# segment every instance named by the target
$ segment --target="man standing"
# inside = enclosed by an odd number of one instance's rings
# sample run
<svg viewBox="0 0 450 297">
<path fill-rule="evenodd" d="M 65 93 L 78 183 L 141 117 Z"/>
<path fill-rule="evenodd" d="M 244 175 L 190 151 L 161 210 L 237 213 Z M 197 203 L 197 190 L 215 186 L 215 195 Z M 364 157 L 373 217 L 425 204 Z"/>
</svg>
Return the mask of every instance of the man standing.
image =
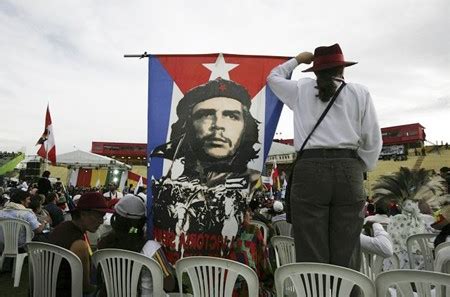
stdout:
<svg viewBox="0 0 450 297">
<path fill-rule="evenodd" d="M 317 262 L 334 264 L 359 270 L 360 236 L 364 215 L 363 209 L 365 200 L 363 184 L 363 172 L 374 168 L 382 146 L 380 130 L 371 96 L 366 87 L 352 83 L 345 83 L 343 73 L 345 67 L 357 64 L 346 61 L 338 44 L 316 48 L 314 54 L 305 52 L 273 69 L 268 78 L 268 83 L 271 89 L 294 113 L 294 146 L 299 151 L 320 116 L 339 87 L 343 87 L 329 111 L 306 144 L 305 149 L 299 156 L 294 170 L 290 199 L 297 262 Z M 288 79 L 295 68 L 300 64 L 310 64 L 314 65 L 303 72 L 314 72 L 317 79 L 303 78 L 297 81 Z"/>
<path fill-rule="evenodd" d="M 38 183 L 38 194 L 42 194 L 46 196 L 47 198 L 48 193 L 52 190 L 52 186 L 50 181 L 49 179 L 50 175 L 50 171 L 46 170 L 47 171 L 44 171 L 41 178 L 39 178 Z"/>
<path fill-rule="evenodd" d="M 178 120 L 172 125 L 170 142 L 155 148 L 151 157 L 162 157 L 173 161 L 169 171 L 161 180 L 156 182 L 153 189 L 155 214 L 155 229 L 156 239 L 164 241 L 163 237 L 175 237 L 171 244 L 174 250 L 181 251 L 179 255 L 172 257 L 168 255 L 169 260 L 175 261 L 181 255 L 222 255 L 222 246 L 228 246 L 236 232 L 235 227 L 232 232 L 225 222 L 236 221 L 239 225 L 243 222 L 246 201 L 258 181 L 259 173 L 247 167 L 248 162 L 258 157 L 259 152 L 252 147 L 258 142 L 258 121 L 253 118 L 250 112 L 251 99 L 246 89 L 235 82 L 218 78 L 188 91 L 180 101 L 177 107 Z M 202 235 L 208 238 L 205 243 L 193 250 L 189 240 Z M 163 230 L 175 233 L 170 235 L 162 234 Z M 180 206 L 183 206 L 183 215 L 180 220 Z M 227 238 L 221 238 L 222 234 L 227 234 Z"/>
</svg>

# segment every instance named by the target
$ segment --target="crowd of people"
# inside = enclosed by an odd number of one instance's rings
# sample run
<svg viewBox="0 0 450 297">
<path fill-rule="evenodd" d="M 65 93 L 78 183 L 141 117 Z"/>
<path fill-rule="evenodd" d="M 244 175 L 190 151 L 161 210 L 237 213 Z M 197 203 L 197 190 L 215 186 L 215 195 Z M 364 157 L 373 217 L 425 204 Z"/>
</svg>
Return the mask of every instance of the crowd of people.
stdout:
<svg viewBox="0 0 450 297">
<path fill-rule="evenodd" d="M 73 201 L 73 207 L 70 212 L 62 211 L 67 206 L 58 205 L 59 194 L 50 190 L 46 196 L 31 186 L 29 192 L 19 188 L 9 190 L 10 198 L 0 210 L 0 218 L 19 218 L 28 221 L 34 233 L 33 240 L 49 242 L 63 247 L 72 251 L 79 256 L 83 264 L 84 277 L 83 288 L 86 294 L 94 293 L 100 296 L 107 296 L 101 276 L 101 272 L 95 270 L 90 264 L 91 246 L 84 232 L 95 232 L 105 221 L 105 214 L 113 213 L 110 218 L 111 232 L 103 235 L 95 245 L 97 249 L 116 248 L 138 252 L 156 260 L 162 267 L 165 275 L 164 288 L 168 292 L 177 290 L 174 268 L 167 260 L 159 243 L 146 237 L 146 195 L 124 194 L 121 198 L 109 199 L 111 192 L 121 193 L 112 184 L 104 193 L 99 191 L 88 191 L 74 196 L 81 196 Z M 396 253 L 402 258 L 402 269 L 407 267 L 405 240 L 399 243 L 396 234 L 403 234 L 389 231 L 397 226 L 400 217 L 403 221 L 412 208 L 418 211 L 418 216 L 414 219 L 421 224 L 413 228 L 405 228 L 410 234 L 432 232 L 437 235 L 435 245 L 450 240 L 450 206 L 444 207 L 434 220 L 430 208 L 423 204 L 415 206 L 411 205 L 402 208 L 398 205 L 382 200 L 373 203 L 369 199 L 365 207 L 364 231 L 360 234 L 360 242 L 362 250 L 387 258 Z M 256 271 L 261 283 L 260 290 L 267 296 L 273 295 L 273 276 L 275 264 L 270 256 L 274 252 L 270 244 L 270 238 L 276 234 L 273 225 L 275 221 L 286 220 L 284 201 L 274 199 L 262 191 L 256 191 L 248 205 L 243 225 L 227 258 L 247 264 Z M 58 282 L 58 296 L 64 296 L 70 283 L 68 268 L 65 263 L 61 268 L 61 277 Z M 141 276 L 140 291 L 143 296 L 151 296 L 151 276 L 148 271 Z M 268 240 L 264 241 L 262 231 L 250 222 L 255 219 L 265 223 L 269 229 Z M 245 296 L 246 288 L 244 283 L 238 283 L 240 296 Z M 25 236 L 21 233 L 20 246 L 22 250 L 25 245 Z M 63 217 L 65 213 L 70 213 L 69 219 Z M 0 247 L 2 236 L 0 229 Z M 418 261 L 422 261 L 418 255 Z"/>
<path fill-rule="evenodd" d="M 421 265 L 419 254 L 416 263 L 409 263 L 406 251 L 406 241 L 409 235 L 428 232 L 436 234 L 435 245 L 450 240 L 450 205 L 435 209 L 424 201 L 407 199 L 398 204 L 391 199 L 366 200 L 363 184 L 363 173 L 374 168 L 381 150 L 381 134 L 371 96 L 366 87 L 344 81 L 344 68 L 357 63 L 345 61 L 340 45 L 336 44 L 328 47 L 318 47 L 314 53 L 304 52 L 274 68 L 268 78 L 268 85 L 281 101 L 294 111 L 294 144 L 298 153 L 285 194 L 274 197 L 256 189 L 260 173 L 246 166 L 260 154 L 253 146 L 258 142 L 258 121 L 250 114 L 251 100 L 246 88 L 232 81 L 219 78 L 189 90 L 177 105 L 178 120 L 173 124 L 169 142 L 156 147 L 151 156 L 172 160 L 167 174 L 155 180 L 152 186 L 153 210 L 148 210 L 145 189 L 119 191 L 114 183 L 102 188 L 78 189 L 73 187 L 65 188 L 60 182 L 53 185 L 46 170 L 36 184 L 21 182 L 2 195 L 0 218 L 19 218 L 28 222 L 35 233 L 33 240 L 49 242 L 72 251 L 80 258 L 83 266 L 83 291 L 86 296 L 106 295 L 101 273 L 91 263 L 92 249 L 117 248 L 141 253 L 158 261 L 164 273 L 164 289 L 168 292 L 178 292 L 173 265 L 180 257 L 199 254 L 219 256 L 246 264 L 257 273 L 260 283 L 260 296 L 274 296 L 274 272 L 276 267 L 269 239 L 277 233 L 273 226 L 279 221 L 291 222 L 297 262 L 327 263 L 359 270 L 361 250 L 388 258 L 395 253 L 401 258 L 401 268 Z M 65 262 L 60 271 L 57 286 L 57 296 L 67 296 L 70 283 L 69 268 Z M 306 71 L 315 72 L 316 79 L 306 78 L 295 81 L 289 79 L 296 66 L 313 63 Z M 138 288 L 141 296 L 151 296 L 151 274 L 143 271 Z M 95 233 L 104 224 L 110 225 L 110 231 L 101 235 L 96 243 L 89 242 L 86 232 Z M 238 279 L 234 296 L 247 296 L 246 284 Z M 197 243 L 200 247 L 193 248 L 193 239 L 208 235 L 214 244 Z M 147 238 L 148 213 L 152 214 L 154 239 Z M 268 234 L 264 234 L 251 220 L 260 221 L 268 227 Z M 448 177 L 448 169 L 441 172 L 442 182 Z M 20 248 L 25 249 L 25 238 L 21 233 Z M 178 164 L 183 164 L 183 169 L 175 175 Z M 355 290 L 351 296 L 359 296 Z"/>
</svg>

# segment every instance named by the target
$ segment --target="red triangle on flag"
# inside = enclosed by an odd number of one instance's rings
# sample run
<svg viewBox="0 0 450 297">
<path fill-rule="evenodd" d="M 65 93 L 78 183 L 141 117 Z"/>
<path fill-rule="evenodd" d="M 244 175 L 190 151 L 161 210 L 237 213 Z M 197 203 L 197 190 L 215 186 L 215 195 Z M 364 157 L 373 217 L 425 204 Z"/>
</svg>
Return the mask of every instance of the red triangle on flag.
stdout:
<svg viewBox="0 0 450 297">
<path fill-rule="evenodd" d="M 184 94 L 191 89 L 199 85 L 206 84 L 210 79 L 211 71 L 202 64 L 210 64 L 215 63 L 219 55 L 219 54 L 192 55 L 157 55 L 158 59 L 183 93 Z M 267 76 L 274 67 L 286 61 L 286 57 L 264 56 L 264 60 L 259 56 L 223 54 L 226 63 L 233 64 L 238 64 L 238 66 L 229 71 L 229 76 L 230 80 L 234 81 L 244 86 L 249 92 L 251 98 L 255 97 L 265 85 Z M 257 72 L 258 76 L 253 75 Z"/>
</svg>

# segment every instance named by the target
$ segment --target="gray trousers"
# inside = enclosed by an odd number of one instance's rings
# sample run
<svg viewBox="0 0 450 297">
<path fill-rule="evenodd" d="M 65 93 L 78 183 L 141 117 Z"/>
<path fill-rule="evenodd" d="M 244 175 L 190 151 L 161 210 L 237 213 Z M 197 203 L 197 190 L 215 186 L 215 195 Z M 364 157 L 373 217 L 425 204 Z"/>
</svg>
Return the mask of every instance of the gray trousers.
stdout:
<svg viewBox="0 0 450 297">
<path fill-rule="evenodd" d="M 332 264 L 346 267 L 360 271 L 360 236 L 364 215 L 365 194 L 363 187 L 363 166 L 360 160 L 353 158 L 309 158 L 299 160 L 294 168 L 291 192 L 291 210 L 297 262 L 316 262 Z"/>
</svg>

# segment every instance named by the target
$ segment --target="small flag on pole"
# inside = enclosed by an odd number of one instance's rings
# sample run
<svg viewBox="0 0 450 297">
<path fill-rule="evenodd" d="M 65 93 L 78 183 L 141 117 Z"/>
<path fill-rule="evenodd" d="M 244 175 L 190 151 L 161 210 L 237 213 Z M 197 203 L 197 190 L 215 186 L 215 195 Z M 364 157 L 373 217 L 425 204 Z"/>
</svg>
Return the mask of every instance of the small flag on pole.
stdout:
<svg viewBox="0 0 450 297">
<path fill-rule="evenodd" d="M 43 133 L 35 145 L 41 145 L 37 153 L 40 156 L 44 159 L 49 160 L 54 166 L 56 163 L 56 149 L 54 137 L 53 132 L 52 122 L 49 109 L 49 106 L 47 106 L 45 121 L 45 127 Z"/>
<path fill-rule="evenodd" d="M 271 177 L 272 178 L 273 188 L 275 191 L 279 191 L 280 189 L 280 181 L 279 174 L 277 166 L 276 161 L 274 160 Z"/>
<path fill-rule="evenodd" d="M 141 175 L 139 179 L 139 180 L 134 190 L 134 194 L 137 195 L 138 193 L 139 188 L 142 187 L 143 187 L 144 183 L 143 185 L 143 179 Z"/>
</svg>

